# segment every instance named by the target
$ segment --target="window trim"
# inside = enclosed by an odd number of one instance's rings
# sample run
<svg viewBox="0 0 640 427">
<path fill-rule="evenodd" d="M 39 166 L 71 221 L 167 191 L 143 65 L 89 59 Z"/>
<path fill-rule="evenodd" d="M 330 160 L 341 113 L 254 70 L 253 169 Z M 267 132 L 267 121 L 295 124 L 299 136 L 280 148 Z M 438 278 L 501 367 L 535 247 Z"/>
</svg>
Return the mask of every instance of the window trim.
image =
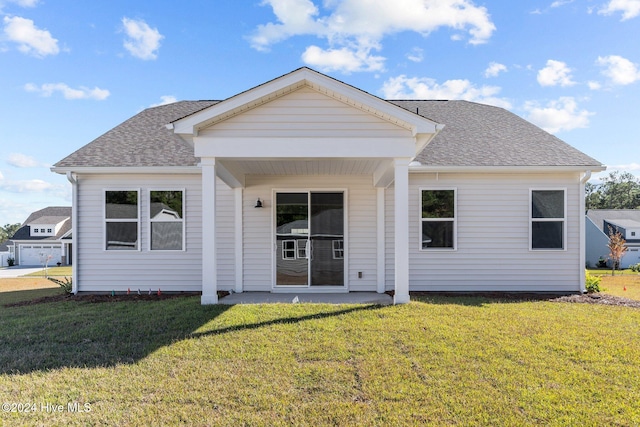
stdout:
<svg viewBox="0 0 640 427">
<path fill-rule="evenodd" d="M 534 188 L 529 188 L 529 216 L 528 220 L 529 224 L 529 251 L 534 252 L 544 252 L 551 251 L 549 252 L 567 251 L 568 242 L 567 241 L 567 187 L 536 187 Z M 563 191 L 563 218 L 533 218 L 533 208 L 532 204 L 533 200 L 533 191 Z M 533 240 L 533 222 L 559 222 L 561 221 L 563 226 L 562 237 L 562 248 L 532 248 Z"/>
<path fill-rule="evenodd" d="M 344 259 L 344 240 L 342 239 L 335 239 L 337 240 L 332 240 L 332 251 L 333 259 Z M 338 247 L 335 246 L 338 245 Z"/>
<path fill-rule="evenodd" d="M 139 252 L 142 250 L 141 237 L 141 188 L 103 188 L 102 191 L 103 227 L 103 243 L 102 247 L 104 252 L 113 252 L 117 253 L 124 252 L 131 252 L 135 251 Z M 106 192 L 109 191 L 135 191 L 137 194 L 137 218 L 128 218 L 108 219 L 106 216 Z M 132 251 L 123 251 L 107 249 L 107 223 L 110 222 L 137 223 L 137 241 L 136 248 Z"/>
<path fill-rule="evenodd" d="M 445 187 L 431 186 L 419 187 L 418 198 L 418 247 L 420 252 L 454 252 L 458 250 L 457 239 L 458 235 L 457 231 L 458 217 L 458 188 L 447 186 Z M 422 195 L 423 191 L 454 191 L 454 218 L 422 218 Z M 422 244 L 422 225 L 424 221 L 435 222 L 449 222 L 453 221 L 453 237 L 452 235 L 453 244 L 453 248 L 438 248 L 434 247 L 430 248 L 424 248 Z"/>
<path fill-rule="evenodd" d="M 148 229 L 148 242 L 147 247 L 150 252 L 182 252 L 186 251 L 186 188 L 149 188 L 147 191 L 147 208 L 148 214 L 146 218 Z M 182 217 L 180 220 L 170 221 L 162 221 L 165 222 L 182 222 L 182 249 L 152 249 L 152 222 L 156 222 L 151 220 L 151 192 L 155 191 L 182 191 Z"/>
<path fill-rule="evenodd" d="M 281 256 L 282 260 L 290 261 L 291 260 L 296 260 L 297 258 L 297 244 L 295 239 L 283 239 L 281 245 Z M 291 248 L 287 248 L 285 247 L 287 243 L 291 243 L 293 247 Z M 291 258 L 290 256 L 285 256 L 285 254 L 289 254 L 290 253 L 292 254 Z"/>
</svg>

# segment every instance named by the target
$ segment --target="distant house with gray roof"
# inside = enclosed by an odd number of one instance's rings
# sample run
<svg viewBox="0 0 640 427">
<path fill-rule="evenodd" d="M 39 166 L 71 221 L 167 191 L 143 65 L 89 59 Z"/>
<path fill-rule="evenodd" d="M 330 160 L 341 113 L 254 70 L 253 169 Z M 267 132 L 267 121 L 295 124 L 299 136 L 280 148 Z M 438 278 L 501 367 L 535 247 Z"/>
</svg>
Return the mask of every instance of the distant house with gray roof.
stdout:
<svg viewBox="0 0 640 427">
<path fill-rule="evenodd" d="M 21 226 L 8 241 L 9 256 L 14 259 L 16 265 L 29 266 L 49 266 L 58 264 L 67 265 L 72 264 L 72 207 L 47 207 L 34 212 L 23 222 Z"/>
<path fill-rule="evenodd" d="M 202 304 L 218 302 L 218 291 L 315 292 L 393 291 L 396 304 L 409 301 L 409 291 L 541 291 L 578 292 L 584 289 L 584 185 L 591 173 L 606 169 L 601 163 L 514 114 L 496 107 L 465 101 L 425 100 L 385 100 L 308 68 L 302 68 L 221 101 L 183 101 L 144 110 L 55 164 L 52 171 L 67 175 L 73 189 L 75 234 L 74 251 L 74 291 L 125 291 L 130 288 L 202 292 Z M 171 207 L 157 216 L 158 203 Z"/>
<path fill-rule="evenodd" d="M 587 211 L 586 234 L 586 262 L 593 267 L 598 266 L 600 259 L 608 260 L 609 253 L 608 245 L 610 236 L 614 233 L 619 232 L 626 241 L 627 250 L 620 262 L 620 267 L 625 268 L 640 263 L 640 210 L 624 209 L 614 209 L 610 210 L 602 209 L 591 209 Z M 611 267 L 611 262 L 608 261 L 608 266 Z"/>
</svg>

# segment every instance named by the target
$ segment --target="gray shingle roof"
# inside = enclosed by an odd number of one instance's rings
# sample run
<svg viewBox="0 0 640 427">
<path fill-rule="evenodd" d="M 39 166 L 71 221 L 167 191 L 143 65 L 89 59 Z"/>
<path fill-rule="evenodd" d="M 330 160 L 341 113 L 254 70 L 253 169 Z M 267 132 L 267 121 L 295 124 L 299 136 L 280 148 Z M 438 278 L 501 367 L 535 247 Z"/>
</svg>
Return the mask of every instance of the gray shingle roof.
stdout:
<svg viewBox="0 0 640 427">
<path fill-rule="evenodd" d="M 601 166 L 599 162 L 529 122 L 502 108 L 460 100 L 448 101 L 431 101 L 399 100 L 390 102 L 446 126 L 416 159 L 424 165 L 435 166 Z"/>
<path fill-rule="evenodd" d="M 390 102 L 446 126 L 416 159 L 426 166 L 573 166 L 600 167 L 601 163 L 516 115 L 501 108 L 465 101 L 394 100 Z M 176 103 L 147 109 L 121 124 L 57 163 L 55 167 L 192 166 L 197 164 L 192 147 L 164 125 L 215 104 L 221 101 L 182 101 Z"/>
<path fill-rule="evenodd" d="M 11 240 L 57 240 L 72 228 L 72 224 L 71 218 L 72 212 L 72 207 L 47 207 L 32 213 L 11 238 Z M 54 223 L 52 222 L 47 222 L 53 218 L 57 219 L 55 223 L 58 223 L 60 219 L 69 218 L 62 226 L 56 236 L 31 236 L 29 224 L 45 224 Z M 48 218 L 45 222 L 39 221 L 43 218 Z"/>
<path fill-rule="evenodd" d="M 55 164 L 54 167 L 125 167 L 129 166 L 140 167 L 167 166 L 193 166 L 197 164 L 197 160 L 194 156 L 193 147 L 182 139 L 171 130 L 166 129 L 165 125 L 215 104 L 220 101 L 182 101 L 174 103 L 146 109 L 119 125 Z"/>
<path fill-rule="evenodd" d="M 640 209 L 633 210 L 631 209 L 591 209 L 587 211 L 587 215 L 592 221 L 601 231 L 606 232 L 604 229 L 604 221 L 615 223 L 626 220 L 640 222 Z"/>
</svg>

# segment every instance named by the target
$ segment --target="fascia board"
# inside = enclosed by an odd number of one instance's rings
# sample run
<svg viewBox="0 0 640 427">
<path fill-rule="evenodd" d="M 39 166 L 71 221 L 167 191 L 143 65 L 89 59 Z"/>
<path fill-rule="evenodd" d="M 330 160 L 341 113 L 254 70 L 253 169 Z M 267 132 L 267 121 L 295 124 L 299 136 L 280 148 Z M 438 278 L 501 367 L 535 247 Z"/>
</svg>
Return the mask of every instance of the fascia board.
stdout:
<svg viewBox="0 0 640 427">
<path fill-rule="evenodd" d="M 437 172 L 480 173 L 512 173 L 517 172 L 521 173 L 526 172 L 531 173 L 538 172 L 542 173 L 555 172 L 584 172 L 588 171 L 597 172 L 604 171 L 607 167 L 602 166 L 430 166 L 419 165 L 415 166 L 409 166 L 409 173 L 433 172 Z"/>
<path fill-rule="evenodd" d="M 175 167 L 169 166 L 167 167 L 53 167 L 49 169 L 53 172 L 60 174 L 65 174 L 69 172 L 80 174 L 201 174 L 201 169 L 197 166 L 177 166 Z"/>
</svg>

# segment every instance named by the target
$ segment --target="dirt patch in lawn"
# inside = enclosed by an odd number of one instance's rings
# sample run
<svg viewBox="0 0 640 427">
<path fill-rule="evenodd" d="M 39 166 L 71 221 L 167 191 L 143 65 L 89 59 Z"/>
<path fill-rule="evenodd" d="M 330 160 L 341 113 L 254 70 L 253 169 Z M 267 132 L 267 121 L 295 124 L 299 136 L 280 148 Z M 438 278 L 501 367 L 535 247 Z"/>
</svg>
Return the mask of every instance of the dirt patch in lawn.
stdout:
<svg viewBox="0 0 640 427">
<path fill-rule="evenodd" d="M 578 294 L 559 297 L 551 299 L 550 301 L 557 302 L 582 303 L 607 305 L 614 306 L 622 306 L 627 307 L 640 308 L 640 301 L 630 299 L 601 293 L 597 293 L 595 294 Z"/>
</svg>

